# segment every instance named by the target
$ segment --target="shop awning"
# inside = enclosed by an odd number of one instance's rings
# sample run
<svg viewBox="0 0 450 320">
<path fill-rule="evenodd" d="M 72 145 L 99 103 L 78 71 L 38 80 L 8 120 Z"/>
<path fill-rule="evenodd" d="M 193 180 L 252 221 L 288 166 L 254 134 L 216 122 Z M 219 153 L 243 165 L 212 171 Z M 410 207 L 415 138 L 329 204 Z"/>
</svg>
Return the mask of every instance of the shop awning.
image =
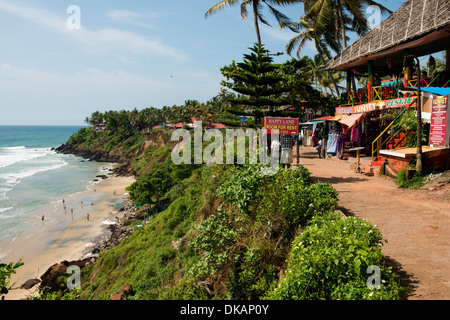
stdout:
<svg viewBox="0 0 450 320">
<path fill-rule="evenodd" d="M 333 119 L 333 116 L 327 116 L 323 117 L 317 118 L 311 120 L 311 122 L 322 121 L 329 120 Z"/>
<path fill-rule="evenodd" d="M 338 122 L 344 125 L 348 126 L 348 128 L 351 128 L 357 124 L 363 116 L 363 114 L 361 113 L 359 114 L 354 114 L 343 118 Z"/>
<path fill-rule="evenodd" d="M 444 87 L 421 87 L 421 91 L 423 91 L 428 92 L 433 94 L 442 96 L 449 95 L 450 93 L 450 88 Z M 409 87 L 406 89 L 412 89 L 416 90 L 419 88 L 415 87 Z"/>
<path fill-rule="evenodd" d="M 334 121 L 340 121 L 344 116 L 345 118 L 345 115 L 339 114 L 335 115 L 332 119 L 329 120 Z"/>
</svg>

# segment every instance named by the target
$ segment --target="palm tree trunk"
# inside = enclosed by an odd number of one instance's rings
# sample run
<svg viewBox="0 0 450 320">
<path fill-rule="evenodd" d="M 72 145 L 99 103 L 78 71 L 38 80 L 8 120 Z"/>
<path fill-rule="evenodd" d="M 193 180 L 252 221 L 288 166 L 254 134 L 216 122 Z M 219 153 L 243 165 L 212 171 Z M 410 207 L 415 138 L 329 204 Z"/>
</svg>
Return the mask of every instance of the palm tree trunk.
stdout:
<svg viewBox="0 0 450 320">
<path fill-rule="evenodd" d="M 340 93 L 338 87 L 334 78 L 333 75 L 330 70 L 327 70 L 328 73 L 333 83 L 337 96 L 338 97 L 340 97 Z M 326 63 L 325 60 L 323 56 L 323 53 L 321 49 L 319 44 L 318 43 L 317 38 L 315 42 L 316 44 L 316 48 L 319 53 L 320 56 L 323 64 L 325 67 Z"/>
<path fill-rule="evenodd" d="M 341 2 L 340 0 L 337 0 L 337 8 L 340 25 L 338 29 L 341 29 L 341 33 L 343 46 L 344 50 L 347 46 L 345 30 L 345 25 L 344 25 L 342 9 Z"/>
<path fill-rule="evenodd" d="M 258 13 L 257 6 L 259 5 L 259 1 L 252 1 L 254 18 L 254 22 L 257 38 L 257 42 L 260 46 L 262 44 L 261 41 L 260 31 L 258 21 Z"/>
</svg>

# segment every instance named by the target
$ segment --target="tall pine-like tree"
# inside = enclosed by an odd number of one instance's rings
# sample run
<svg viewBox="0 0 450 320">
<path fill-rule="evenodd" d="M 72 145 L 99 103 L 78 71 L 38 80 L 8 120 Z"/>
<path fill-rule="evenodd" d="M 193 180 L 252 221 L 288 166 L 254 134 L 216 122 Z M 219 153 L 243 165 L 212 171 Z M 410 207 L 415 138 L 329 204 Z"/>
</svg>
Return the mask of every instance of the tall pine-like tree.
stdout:
<svg viewBox="0 0 450 320">
<path fill-rule="evenodd" d="M 239 94 L 238 98 L 228 99 L 231 103 L 244 109 L 254 110 L 268 108 L 269 112 L 273 111 L 273 107 L 286 104 L 285 100 L 281 98 L 282 94 L 289 91 L 287 87 L 283 86 L 283 77 L 277 75 L 278 65 L 273 64 L 273 58 L 269 55 L 269 51 L 265 49 L 263 45 L 256 44 L 250 48 L 251 53 L 244 55 L 244 61 L 221 69 L 222 73 L 230 82 L 223 82 L 223 84 Z"/>
</svg>

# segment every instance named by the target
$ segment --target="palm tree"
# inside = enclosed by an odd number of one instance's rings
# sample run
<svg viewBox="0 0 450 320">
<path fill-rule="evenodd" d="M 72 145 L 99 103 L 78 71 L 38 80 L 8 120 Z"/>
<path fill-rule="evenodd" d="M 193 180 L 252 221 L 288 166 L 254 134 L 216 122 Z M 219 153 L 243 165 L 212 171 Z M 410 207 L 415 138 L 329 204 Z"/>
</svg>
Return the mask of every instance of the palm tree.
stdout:
<svg viewBox="0 0 450 320">
<path fill-rule="evenodd" d="M 266 4 L 270 11 L 275 17 L 279 24 L 285 23 L 289 21 L 288 17 L 273 7 L 273 5 L 279 5 L 284 6 L 292 4 L 303 1 L 304 0 L 242 0 L 241 7 L 241 19 L 247 19 L 248 12 L 247 7 L 250 6 L 252 7 L 254 18 L 254 22 L 257 38 L 257 43 L 261 46 L 261 38 L 259 26 L 259 21 L 269 26 L 271 25 L 264 19 L 262 14 L 263 4 L 264 2 Z M 223 0 L 212 7 L 206 12 L 205 17 L 207 17 L 228 6 L 233 6 L 237 4 L 240 0 Z"/>
<path fill-rule="evenodd" d="M 306 16 L 314 16 L 316 21 L 316 27 L 319 33 L 323 33 L 329 24 L 334 23 L 337 36 L 339 32 L 343 47 L 343 48 L 347 48 L 347 40 L 346 31 L 355 31 L 360 36 L 369 30 L 367 20 L 365 17 L 365 6 L 378 6 L 381 13 L 391 13 L 393 12 L 377 2 L 370 0 L 304 0 L 304 7 Z"/>
<path fill-rule="evenodd" d="M 335 32 L 334 24 L 327 24 L 327 31 L 317 28 L 317 18 L 308 15 L 303 18 L 299 18 L 299 22 L 288 22 L 280 25 L 283 27 L 289 26 L 299 32 L 299 30 L 304 30 L 289 41 L 286 47 L 287 52 L 290 56 L 292 52 L 297 46 L 297 55 L 299 59 L 300 57 L 301 50 L 306 43 L 306 41 L 313 41 L 319 56 L 324 67 L 326 64 L 326 59 L 331 59 L 331 54 L 328 48 L 331 48 L 334 52 L 339 52 L 341 47 L 335 35 L 339 35 L 338 31 Z M 340 95 L 339 88 L 335 82 L 335 80 L 330 70 L 326 70 L 329 74 L 332 83 L 338 97 Z M 327 8 L 323 6 L 322 10 L 327 10 Z"/>
<path fill-rule="evenodd" d="M 301 72 L 305 75 L 309 82 L 309 83 L 313 84 L 317 87 L 318 86 L 320 86 L 320 79 L 322 76 L 323 71 L 322 70 L 324 66 L 320 55 L 317 54 L 312 58 L 305 56 L 300 59 L 305 61 L 305 66 L 300 69 Z"/>
<path fill-rule="evenodd" d="M 339 90 L 345 89 L 341 86 L 337 85 L 337 83 L 339 83 L 344 80 L 344 77 L 342 72 L 337 72 L 329 73 L 325 72 L 320 74 L 319 83 L 319 87 L 326 93 L 328 93 L 327 88 L 333 95 L 333 90 L 336 91 L 335 85 L 336 87 L 336 84 Z M 332 77 L 334 78 L 330 78 L 330 76 Z"/>
</svg>

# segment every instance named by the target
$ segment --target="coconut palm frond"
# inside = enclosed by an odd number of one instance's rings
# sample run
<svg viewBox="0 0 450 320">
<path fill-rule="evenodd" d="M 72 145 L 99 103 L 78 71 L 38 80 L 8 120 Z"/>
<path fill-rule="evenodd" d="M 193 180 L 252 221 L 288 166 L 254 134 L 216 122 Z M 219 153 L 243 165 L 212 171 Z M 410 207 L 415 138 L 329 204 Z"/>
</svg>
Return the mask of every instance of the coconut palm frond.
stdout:
<svg viewBox="0 0 450 320">
<path fill-rule="evenodd" d="M 240 0 L 223 0 L 212 7 L 205 13 L 205 17 L 207 17 L 223 9 L 227 6 L 233 6 Z"/>
</svg>

